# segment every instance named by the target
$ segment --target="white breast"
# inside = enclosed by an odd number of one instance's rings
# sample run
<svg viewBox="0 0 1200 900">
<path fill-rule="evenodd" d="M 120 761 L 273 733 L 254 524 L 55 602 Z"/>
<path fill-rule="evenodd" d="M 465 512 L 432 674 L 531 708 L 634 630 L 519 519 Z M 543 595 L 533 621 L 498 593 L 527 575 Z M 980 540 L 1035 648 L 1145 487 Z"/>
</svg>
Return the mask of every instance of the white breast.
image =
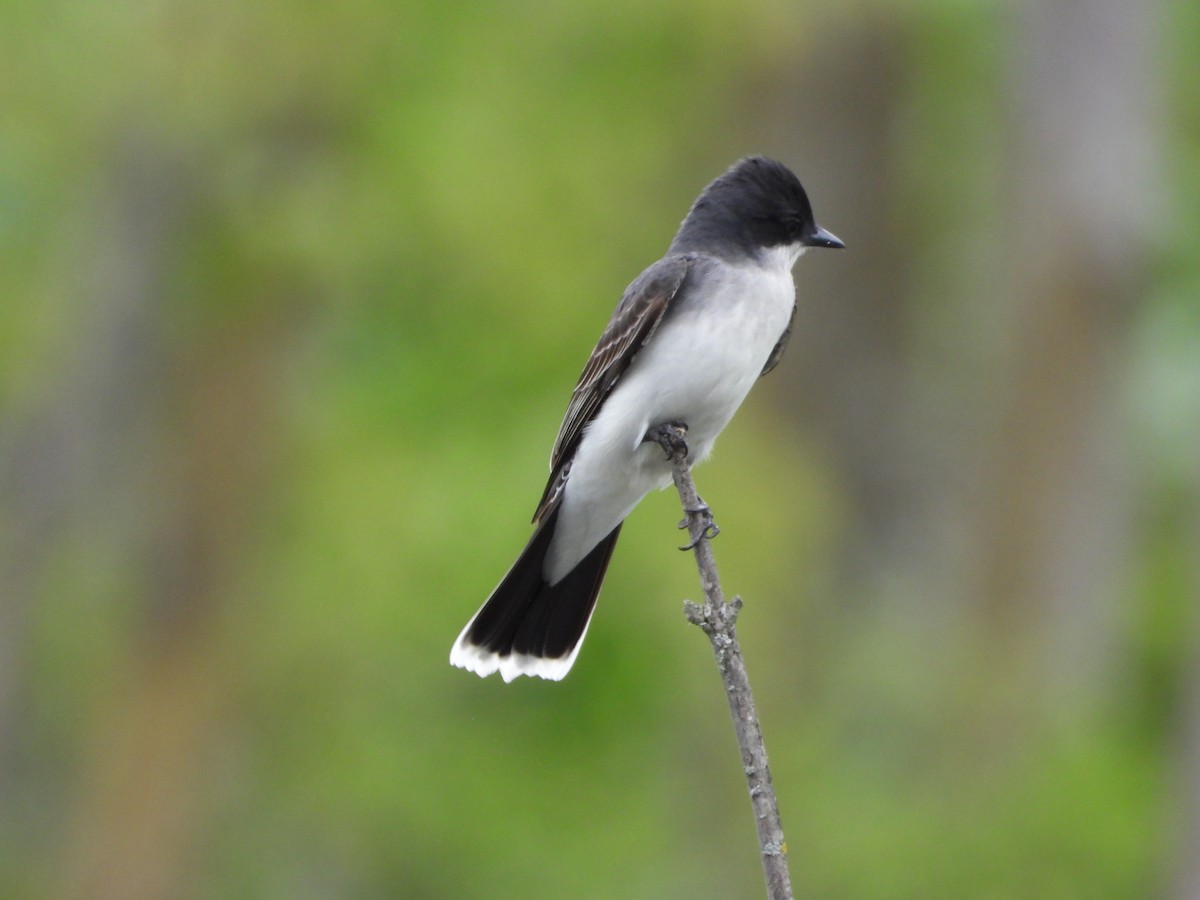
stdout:
<svg viewBox="0 0 1200 900">
<path fill-rule="evenodd" d="M 630 408 L 613 413 L 640 413 L 646 427 L 664 421 L 679 420 L 688 423 L 692 459 L 695 463 L 708 456 L 712 443 L 748 394 L 789 321 L 795 298 L 790 269 L 750 267 L 722 267 L 708 286 L 707 296 L 700 297 L 663 325 L 627 373 L 627 394 L 610 399 Z"/>
<path fill-rule="evenodd" d="M 633 362 L 584 435 L 573 462 L 547 564 L 547 576 L 555 582 L 626 517 L 647 492 L 670 484 L 670 468 L 660 447 L 642 442 L 648 427 L 667 421 L 682 421 L 688 425 L 688 441 L 692 465 L 707 457 L 715 440 L 748 394 L 790 319 L 796 296 L 790 268 L 797 254 L 793 247 L 770 251 L 765 264 L 735 266 L 713 261 L 685 303 L 665 320 Z"/>
</svg>

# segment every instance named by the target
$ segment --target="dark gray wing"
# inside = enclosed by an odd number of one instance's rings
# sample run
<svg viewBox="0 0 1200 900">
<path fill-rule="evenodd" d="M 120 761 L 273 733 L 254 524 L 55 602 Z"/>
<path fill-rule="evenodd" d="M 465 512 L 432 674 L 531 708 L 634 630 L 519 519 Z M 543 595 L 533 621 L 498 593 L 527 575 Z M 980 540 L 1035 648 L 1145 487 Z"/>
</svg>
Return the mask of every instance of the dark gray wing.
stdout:
<svg viewBox="0 0 1200 900">
<path fill-rule="evenodd" d="M 788 324 L 770 354 L 760 374 L 760 377 L 764 376 L 775 368 L 780 361 L 784 352 L 792 331 L 796 316 L 797 308 L 795 303 L 791 312 Z"/>
<path fill-rule="evenodd" d="M 551 476 L 534 517 L 536 523 L 554 506 L 568 477 L 570 465 L 585 427 L 595 416 L 640 349 L 644 346 L 660 323 L 679 290 L 694 259 L 692 254 L 667 257 L 649 267 L 626 289 L 610 321 L 589 358 L 574 390 L 551 454 Z"/>
</svg>

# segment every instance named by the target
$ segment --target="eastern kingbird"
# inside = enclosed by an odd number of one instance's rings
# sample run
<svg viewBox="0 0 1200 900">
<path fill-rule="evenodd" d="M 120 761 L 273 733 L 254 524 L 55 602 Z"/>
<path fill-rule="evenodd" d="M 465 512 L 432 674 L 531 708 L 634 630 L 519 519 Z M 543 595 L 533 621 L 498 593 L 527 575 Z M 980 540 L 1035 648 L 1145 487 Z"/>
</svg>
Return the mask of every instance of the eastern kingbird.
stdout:
<svg viewBox="0 0 1200 900">
<path fill-rule="evenodd" d="M 506 682 L 525 674 L 559 681 L 570 671 L 583 640 L 623 521 L 648 492 L 672 483 L 672 463 L 647 433 L 667 422 L 686 425 L 687 461 L 693 466 L 707 457 L 716 439 L 758 379 L 777 365 L 789 336 L 796 308 L 791 267 L 807 247 L 843 248 L 842 241 L 816 225 L 807 195 L 797 177 L 781 163 L 757 156 L 743 159 L 706 187 L 689 210 L 664 258 L 650 266 L 627 288 L 576 385 L 551 454 L 551 475 L 533 518 L 536 529 L 524 551 L 455 641 L 449 662 L 484 677 L 498 671 Z"/>
</svg>

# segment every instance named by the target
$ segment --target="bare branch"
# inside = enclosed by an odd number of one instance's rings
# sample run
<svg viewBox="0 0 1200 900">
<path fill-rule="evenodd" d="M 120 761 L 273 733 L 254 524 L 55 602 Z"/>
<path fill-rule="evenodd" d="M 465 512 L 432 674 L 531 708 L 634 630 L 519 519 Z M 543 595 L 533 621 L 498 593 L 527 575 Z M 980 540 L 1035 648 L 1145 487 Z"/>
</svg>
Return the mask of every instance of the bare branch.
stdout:
<svg viewBox="0 0 1200 900">
<path fill-rule="evenodd" d="M 750 685 L 735 630 L 736 619 L 742 607 L 741 599 L 735 596 L 731 604 L 725 601 L 709 539 L 718 532 L 708 508 L 698 496 L 687 461 L 686 426 L 670 425 L 661 426 L 654 438 L 668 450 L 674 463 L 673 476 L 686 515 L 680 527 L 687 527 L 706 600 L 702 605 L 685 600 L 684 611 L 689 621 L 701 627 L 710 639 L 729 704 L 755 818 L 769 900 L 790 900 L 793 896 L 787 864 L 786 847 L 763 739 Z"/>
</svg>

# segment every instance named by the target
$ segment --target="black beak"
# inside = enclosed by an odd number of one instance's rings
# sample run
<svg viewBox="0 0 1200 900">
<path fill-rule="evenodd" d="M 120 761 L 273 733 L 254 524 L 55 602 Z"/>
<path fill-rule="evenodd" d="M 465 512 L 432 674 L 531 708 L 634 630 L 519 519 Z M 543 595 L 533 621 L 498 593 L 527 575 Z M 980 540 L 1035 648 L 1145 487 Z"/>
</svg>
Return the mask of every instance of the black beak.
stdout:
<svg viewBox="0 0 1200 900">
<path fill-rule="evenodd" d="M 833 234 L 818 226 L 816 226 L 814 231 L 804 241 L 805 246 L 838 249 L 844 249 L 844 243 Z"/>
</svg>

